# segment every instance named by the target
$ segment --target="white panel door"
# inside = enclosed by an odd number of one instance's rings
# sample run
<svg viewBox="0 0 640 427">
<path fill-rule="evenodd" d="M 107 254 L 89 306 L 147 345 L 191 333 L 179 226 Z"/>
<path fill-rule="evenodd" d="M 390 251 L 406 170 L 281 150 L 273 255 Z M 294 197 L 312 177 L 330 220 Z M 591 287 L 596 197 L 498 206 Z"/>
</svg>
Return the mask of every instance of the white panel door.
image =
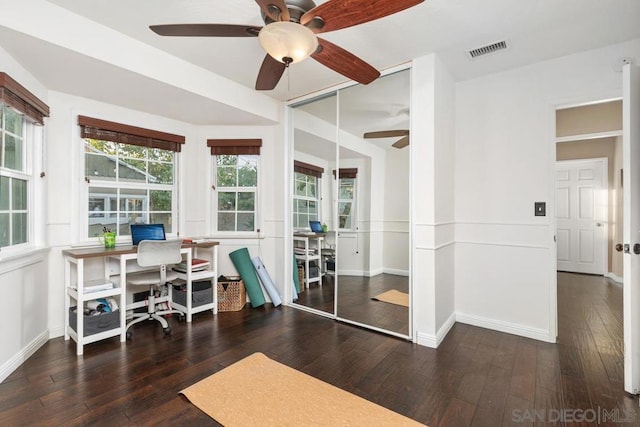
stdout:
<svg viewBox="0 0 640 427">
<path fill-rule="evenodd" d="M 623 257 L 624 343 L 625 355 L 624 362 L 625 390 L 632 394 L 640 394 L 640 246 L 635 246 L 640 243 L 640 69 L 636 66 L 628 64 L 623 67 L 623 196 L 624 200 L 623 215 L 623 229 L 624 251 Z"/>
<path fill-rule="evenodd" d="M 606 271 L 607 243 L 607 217 L 608 209 L 607 204 L 608 198 L 607 159 L 589 159 L 583 160 L 556 161 L 556 180 L 557 270 L 564 271 L 603 275 Z"/>
</svg>

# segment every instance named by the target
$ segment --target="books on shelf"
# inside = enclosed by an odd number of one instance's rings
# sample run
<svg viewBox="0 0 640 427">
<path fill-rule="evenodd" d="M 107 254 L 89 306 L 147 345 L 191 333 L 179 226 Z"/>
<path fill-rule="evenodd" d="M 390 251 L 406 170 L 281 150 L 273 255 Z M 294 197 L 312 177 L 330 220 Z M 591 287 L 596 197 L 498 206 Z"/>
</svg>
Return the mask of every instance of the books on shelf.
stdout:
<svg viewBox="0 0 640 427">
<path fill-rule="evenodd" d="M 196 258 L 192 258 L 191 271 L 196 272 L 202 271 L 208 269 L 210 263 L 208 260 Z M 188 267 L 185 261 L 174 265 L 173 270 L 178 272 L 185 273 L 187 272 Z"/>
<path fill-rule="evenodd" d="M 114 288 L 114 283 L 108 280 L 104 279 L 99 279 L 95 280 L 85 281 L 83 285 L 83 293 L 89 293 L 112 289 Z M 76 289 L 77 291 L 77 286 Z"/>
</svg>

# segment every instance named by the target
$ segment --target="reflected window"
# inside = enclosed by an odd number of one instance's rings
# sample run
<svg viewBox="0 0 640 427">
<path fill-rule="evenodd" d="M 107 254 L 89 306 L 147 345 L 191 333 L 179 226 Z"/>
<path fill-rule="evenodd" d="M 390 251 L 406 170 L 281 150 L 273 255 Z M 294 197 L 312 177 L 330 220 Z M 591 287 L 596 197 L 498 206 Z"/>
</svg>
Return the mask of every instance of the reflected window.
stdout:
<svg viewBox="0 0 640 427">
<path fill-rule="evenodd" d="M 320 181 L 317 177 L 303 173 L 295 172 L 294 177 L 293 212 L 293 224 L 294 228 L 309 228 L 309 221 L 319 221 L 320 191 Z"/>
<path fill-rule="evenodd" d="M 341 168 L 339 171 L 338 182 L 338 230 L 352 230 L 356 229 L 355 213 L 357 185 L 357 168 Z"/>
<path fill-rule="evenodd" d="M 85 179 L 89 183 L 87 205 L 87 238 L 99 236 L 105 230 L 116 232 L 118 236 L 130 235 L 130 224 L 147 223 L 162 223 L 169 234 L 173 232 L 175 181 L 175 166 L 176 156 L 174 151 L 163 149 L 90 138 L 84 138 Z"/>
</svg>

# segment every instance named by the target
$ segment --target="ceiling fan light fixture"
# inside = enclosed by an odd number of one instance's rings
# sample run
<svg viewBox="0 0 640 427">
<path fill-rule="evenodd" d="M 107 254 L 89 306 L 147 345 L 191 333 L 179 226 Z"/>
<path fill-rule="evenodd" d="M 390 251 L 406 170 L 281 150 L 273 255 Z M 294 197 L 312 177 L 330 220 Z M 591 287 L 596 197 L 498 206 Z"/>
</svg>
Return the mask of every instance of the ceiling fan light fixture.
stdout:
<svg viewBox="0 0 640 427">
<path fill-rule="evenodd" d="M 318 40 L 315 34 L 309 29 L 297 23 L 282 21 L 271 23 L 262 28 L 258 36 L 260 44 L 269 55 L 278 61 L 287 64 L 300 62 L 315 52 L 318 46 Z"/>
</svg>

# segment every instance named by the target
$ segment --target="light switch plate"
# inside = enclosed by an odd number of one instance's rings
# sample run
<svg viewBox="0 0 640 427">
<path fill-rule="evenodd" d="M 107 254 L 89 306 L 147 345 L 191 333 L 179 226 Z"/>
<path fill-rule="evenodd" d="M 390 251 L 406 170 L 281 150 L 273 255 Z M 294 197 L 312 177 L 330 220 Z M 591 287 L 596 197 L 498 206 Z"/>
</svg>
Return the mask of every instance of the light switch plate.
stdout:
<svg viewBox="0 0 640 427">
<path fill-rule="evenodd" d="M 546 202 L 534 202 L 535 216 L 546 216 Z"/>
</svg>

